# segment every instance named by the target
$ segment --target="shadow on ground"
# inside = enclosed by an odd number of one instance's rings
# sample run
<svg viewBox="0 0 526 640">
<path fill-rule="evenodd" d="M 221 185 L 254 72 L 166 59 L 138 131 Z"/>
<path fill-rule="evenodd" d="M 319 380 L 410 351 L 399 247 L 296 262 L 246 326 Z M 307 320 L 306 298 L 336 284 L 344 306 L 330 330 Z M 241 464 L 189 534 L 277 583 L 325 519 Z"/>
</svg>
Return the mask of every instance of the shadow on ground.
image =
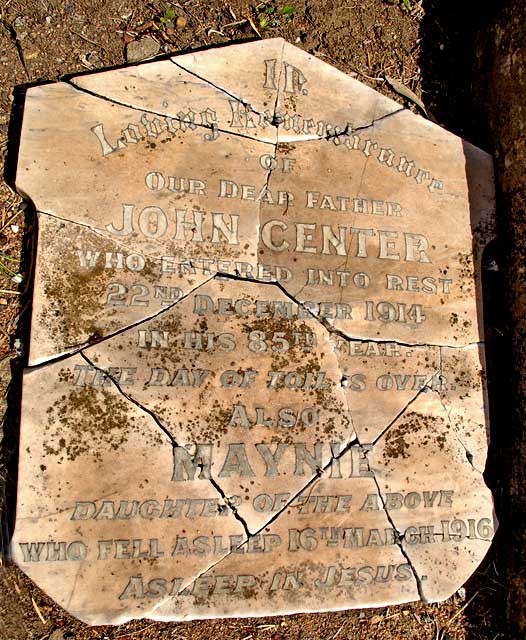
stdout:
<svg viewBox="0 0 526 640">
<path fill-rule="evenodd" d="M 503 195 L 503 162 L 495 162 L 497 194 L 497 240 L 486 248 L 483 273 L 484 295 L 484 312 L 491 440 L 485 478 L 494 495 L 496 511 L 500 526 L 489 554 L 466 586 L 466 638 L 473 640 L 483 637 L 505 638 L 520 637 L 508 625 L 507 601 L 514 600 L 510 585 L 510 532 L 521 517 L 511 511 L 508 496 L 522 489 L 513 483 L 512 469 L 520 462 L 511 443 L 511 428 L 517 408 L 525 402 L 518 392 L 521 376 L 514 347 L 512 307 L 514 281 L 511 266 L 512 233 L 510 234 L 509 203 Z M 507 123 L 495 117 L 506 103 L 497 101 L 491 78 L 497 40 L 495 26 L 499 22 L 507 29 L 506 22 L 514 16 L 514 2 L 487 3 L 468 0 L 463 3 L 451 3 L 438 0 L 424 0 L 425 17 L 420 27 L 423 100 L 440 124 L 494 155 L 505 154 L 513 140 L 510 135 L 506 138 Z M 505 141 L 500 145 L 495 142 L 503 132 Z"/>
</svg>

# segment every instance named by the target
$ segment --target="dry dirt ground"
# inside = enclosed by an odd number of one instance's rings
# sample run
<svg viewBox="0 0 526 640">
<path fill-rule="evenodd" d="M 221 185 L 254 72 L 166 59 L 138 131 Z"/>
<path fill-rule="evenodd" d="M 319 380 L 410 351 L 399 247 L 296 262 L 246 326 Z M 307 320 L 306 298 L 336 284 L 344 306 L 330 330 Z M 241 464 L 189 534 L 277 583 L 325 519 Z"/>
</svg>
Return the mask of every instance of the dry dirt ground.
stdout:
<svg viewBox="0 0 526 640">
<path fill-rule="evenodd" d="M 148 35 L 157 41 L 163 54 L 250 38 L 281 36 L 418 112 L 418 108 L 397 83 L 396 87 L 406 96 L 394 91 L 384 79 L 387 75 L 419 96 L 434 119 L 451 130 L 480 144 L 469 110 L 469 60 L 467 56 L 470 34 L 463 31 L 467 22 L 459 19 L 457 3 L 434 0 L 301 0 L 250 2 L 235 0 L 182 0 L 178 3 L 156 0 L 0 0 L 0 162 L 4 179 L 0 178 L 0 405 L 10 406 L 4 421 L 4 439 L 0 464 L 0 508 L 3 512 L 0 533 L 0 551 L 6 547 L 13 518 L 16 481 L 17 410 L 20 371 L 23 366 L 29 318 L 35 223 L 31 210 L 14 191 L 14 174 L 24 88 L 34 83 L 56 81 L 63 75 L 124 64 L 127 45 Z M 496 640 L 507 636 L 498 617 L 506 591 L 492 551 L 468 584 L 445 603 L 429 605 L 417 604 L 342 613 L 180 623 L 155 623 L 145 620 L 114 627 L 89 627 L 70 617 L 0 555 L 0 640 L 126 639 L 135 640 L 220 638 L 224 640 L 392 640 L 404 638 L 419 640 Z"/>
</svg>

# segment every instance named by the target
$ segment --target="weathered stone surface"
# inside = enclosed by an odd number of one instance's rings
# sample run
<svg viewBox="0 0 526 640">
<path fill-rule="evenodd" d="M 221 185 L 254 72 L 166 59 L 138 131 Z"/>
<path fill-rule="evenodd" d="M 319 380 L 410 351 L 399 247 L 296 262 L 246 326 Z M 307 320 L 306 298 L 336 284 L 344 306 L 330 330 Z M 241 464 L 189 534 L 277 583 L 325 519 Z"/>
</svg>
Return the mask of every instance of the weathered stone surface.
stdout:
<svg viewBox="0 0 526 640">
<path fill-rule="evenodd" d="M 39 231 L 29 362 L 23 392 L 17 525 L 11 548 L 15 561 L 62 606 L 90 624 L 115 623 L 134 617 L 174 619 L 328 610 L 447 598 L 469 577 L 488 549 L 495 526 L 491 496 L 483 481 L 488 436 L 485 387 L 481 281 L 482 252 L 495 233 L 491 159 L 484 153 L 282 40 L 265 40 L 87 76 L 28 90 L 16 185 L 36 204 Z"/>
</svg>

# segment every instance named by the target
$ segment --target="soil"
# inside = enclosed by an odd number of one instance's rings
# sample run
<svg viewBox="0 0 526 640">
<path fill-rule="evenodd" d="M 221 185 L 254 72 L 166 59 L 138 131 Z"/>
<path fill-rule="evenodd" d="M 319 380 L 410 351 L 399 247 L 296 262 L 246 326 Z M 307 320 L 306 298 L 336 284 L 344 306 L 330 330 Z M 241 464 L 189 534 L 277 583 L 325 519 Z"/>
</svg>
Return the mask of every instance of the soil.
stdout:
<svg viewBox="0 0 526 640">
<path fill-rule="evenodd" d="M 417 112 L 414 102 L 392 90 L 385 80 L 386 74 L 414 92 L 424 103 L 429 114 L 448 129 L 481 146 L 492 143 L 473 114 L 472 74 L 473 40 L 482 8 L 468 2 L 461 8 L 439 0 L 291 0 L 287 1 L 183 0 L 179 2 L 135 0 L 0 0 L 0 158 L 4 179 L 0 179 L 0 398 L 5 405 L 4 436 L 0 467 L 0 508 L 3 514 L 0 531 L 0 550 L 7 547 L 14 516 L 20 378 L 28 336 L 35 222 L 32 210 L 14 190 L 14 175 L 24 90 L 33 84 L 58 80 L 62 76 L 126 63 L 126 45 L 149 35 L 159 44 L 161 54 L 186 51 L 215 44 L 279 35 Z M 214 636 L 227 640 L 345 640 L 374 639 L 463 640 L 508 638 L 501 617 L 507 594 L 499 568 L 498 543 L 466 586 L 445 603 L 428 605 L 420 603 L 368 610 L 336 613 L 174 623 L 131 622 L 117 627 L 88 627 L 66 614 L 6 559 L 0 565 L 0 640 L 118 639 L 207 639 Z M 487 326 L 490 339 L 503 331 L 500 318 L 492 314 Z M 487 474 L 495 490 L 499 491 L 499 473 Z M 294 9 L 280 12 L 286 6 Z"/>
</svg>

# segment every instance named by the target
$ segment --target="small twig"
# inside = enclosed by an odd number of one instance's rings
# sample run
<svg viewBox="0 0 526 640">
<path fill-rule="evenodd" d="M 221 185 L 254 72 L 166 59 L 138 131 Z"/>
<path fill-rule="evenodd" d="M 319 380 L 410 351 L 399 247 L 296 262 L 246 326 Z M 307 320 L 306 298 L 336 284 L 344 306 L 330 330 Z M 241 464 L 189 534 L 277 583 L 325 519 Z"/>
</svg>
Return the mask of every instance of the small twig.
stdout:
<svg viewBox="0 0 526 640">
<path fill-rule="evenodd" d="M 372 81 L 383 82 L 386 80 L 382 77 L 373 77 L 366 74 L 359 70 L 359 69 L 351 67 L 351 70 L 368 79 Z"/>
<path fill-rule="evenodd" d="M 480 592 L 482 590 L 478 590 L 459 610 L 447 623 L 445 628 L 449 627 L 449 626 L 466 608 L 474 599 Z"/>
<path fill-rule="evenodd" d="M 0 228 L 0 232 L 1 232 L 10 224 L 11 224 L 22 211 L 23 210 L 20 210 L 17 212 L 3 224 Z"/>
<path fill-rule="evenodd" d="M 244 24 L 249 21 L 246 18 L 244 19 L 222 25 L 222 27 L 223 29 L 234 26 L 238 26 L 242 24 Z"/>
<path fill-rule="evenodd" d="M 332 61 L 333 63 L 337 64 L 337 61 L 333 58 L 332 57 L 317 50 L 316 50 L 313 52 L 315 56 L 319 57 L 323 57 L 328 59 Z"/>
<path fill-rule="evenodd" d="M 255 25 L 253 21 L 250 16 L 246 15 L 248 16 L 243 16 L 249 23 L 254 31 L 258 36 L 259 38 L 263 38 L 261 34 Z"/>
<path fill-rule="evenodd" d="M 21 292 L 12 290 L 0 289 L 0 293 L 4 294 L 8 294 L 21 295 Z"/>
<path fill-rule="evenodd" d="M 39 609 L 34 598 L 32 597 L 31 596 L 31 600 L 34 608 L 37 614 L 43 625 L 47 625 L 47 623 Z"/>
<path fill-rule="evenodd" d="M 333 635 L 332 640 L 336 640 L 334 639 L 339 635 L 343 628 L 343 625 L 342 625 L 337 632 Z"/>
<path fill-rule="evenodd" d="M 454 616 L 452 616 L 442 629 L 438 629 L 438 624 L 434 620 L 437 632 L 436 635 L 435 640 L 443 640 L 446 631 L 454 621 L 467 607 L 475 598 L 479 594 L 482 589 L 480 589 L 460 608 Z"/>
<path fill-rule="evenodd" d="M 400 616 L 400 613 L 393 613 L 395 614 L 388 615 L 384 617 L 384 620 L 395 618 Z"/>
<path fill-rule="evenodd" d="M 86 36 L 85 37 L 82 33 L 71 30 L 71 32 L 87 42 L 95 46 L 99 47 L 102 51 L 106 53 L 106 50 L 104 46 L 92 40 Z"/>
</svg>

